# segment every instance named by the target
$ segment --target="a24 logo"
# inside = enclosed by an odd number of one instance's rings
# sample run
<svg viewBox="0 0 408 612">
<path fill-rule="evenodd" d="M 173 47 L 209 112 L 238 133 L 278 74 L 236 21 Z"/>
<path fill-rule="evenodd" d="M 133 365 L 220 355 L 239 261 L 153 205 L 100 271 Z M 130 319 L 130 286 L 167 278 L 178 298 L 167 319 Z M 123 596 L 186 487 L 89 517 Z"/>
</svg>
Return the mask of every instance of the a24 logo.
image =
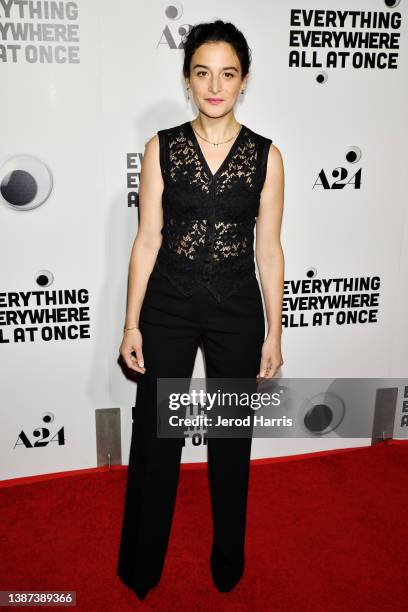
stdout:
<svg viewBox="0 0 408 612">
<path fill-rule="evenodd" d="M 343 167 L 337 167 L 331 171 L 331 177 L 328 177 L 324 169 L 320 171 L 313 186 L 313 190 L 316 187 L 323 187 L 323 189 L 342 189 L 348 186 L 350 186 L 355 189 L 361 189 L 361 179 L 362 169 L 360 168 L 353 174 L 349 175 L 349 171 Z"/>
<path fill-rule="evenodd" d="M 41 426 L 33 430 L 31 440 L 24 430 L 20 432 L 15 443 L 14 448 L 17 446 L 23 446 L 26 448 L 43 447 L 47 446 L 51 443 L 56 443 L 60 446 L 65 445 L 65 436 L 64 427 L 52 432 L 49 428 L 41 425 Z M 47 413 L 43 416 L 42 421 L 46 424 L 51 423 L 54 419 L 54 415 Z"/>
</svg>

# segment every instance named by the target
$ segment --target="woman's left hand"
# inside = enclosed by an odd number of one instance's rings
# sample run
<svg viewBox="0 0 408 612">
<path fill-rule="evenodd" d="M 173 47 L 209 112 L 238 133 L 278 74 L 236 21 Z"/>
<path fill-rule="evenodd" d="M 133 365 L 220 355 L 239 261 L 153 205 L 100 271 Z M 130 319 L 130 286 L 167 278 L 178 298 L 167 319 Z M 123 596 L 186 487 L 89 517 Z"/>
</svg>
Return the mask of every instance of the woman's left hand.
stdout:
<svg viewBox="0 0 408 612">
<path fill-rule="evenodd" d="M 263 344 L 261 355 L 260 370 L 256 377 L 257 379 L 262 378 L 270 378 L 274 377 L 279 368 L 283 365 L 284 362 L 282 358 L 281 347 L 281 342 L 271 337 L 267 337 Z"/>
</svg>

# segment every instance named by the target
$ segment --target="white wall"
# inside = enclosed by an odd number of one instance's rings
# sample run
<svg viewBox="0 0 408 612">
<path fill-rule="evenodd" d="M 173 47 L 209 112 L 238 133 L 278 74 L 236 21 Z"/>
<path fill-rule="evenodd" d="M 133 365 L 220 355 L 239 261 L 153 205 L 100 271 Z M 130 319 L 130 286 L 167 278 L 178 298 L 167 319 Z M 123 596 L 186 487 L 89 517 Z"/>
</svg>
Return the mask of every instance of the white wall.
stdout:
<svg viewBox="0 0 408 612">
<path fill-rule="evenodd" d="M 137 229 L 137 207 L 127 204 L 138 189 L 128 185 L 128 173 L 139 171 L 145 143 L 157 131 L 193 118 L 197 112 L 186 99 L 182 74 L 181 34 L 192 24 L 217 18 L 233 21 L 244 32 L 254 55 L 249 84 L 236 107 L 236 118 L 278 145 L 285 163 L 286 193 L 282 240 L 285 253 L 286 298 L 296 298 L 295 284 L 308 279 L 312 270 L 314 280 L 379 278 L 379 289 L 361 293 L 380 293 L 375 323 L 342 324 L 335 318 L 343 308 L 314 310 L 310 302 L 303 312 L 288 304 L 290 325 L 283 330 L 283 377 L 361 378 L 405 377 L 408 336 L 406 320 L 408 238 L 406 178 L 407 23 L 404 4 L 388 9 L 383 2 L 303 1 L 302 11 L 342 12 L 345 26 L 291 25 L 291 12 L 300 6 L 275 1 L 183 3 L 89 0 L 76 3 L 77 9 L 60 17 L 19 15 L 17 5 L 0 15 L 0 24 L 7 29 L 0 48 L 2 62 L 0 166 L 1 374 L 1 479 L 96 466 L 95 409 L 120 407 L 122 416 L 122 460 L 127 464 L 131 426 L 131 408 L 136 394 L 136 385 L 125 377 L 117 361 L 125 313 L 127 273 L 130 251 Z M 357 68 L 352 60 L 366 52 L 375 56 L 379 49 L 347 48 L 342 40 L 334 47 L 289 48 L 290 31 L 353 35 L 385 31 L 399 36 L 395 68 Z M 70 330 L 83 326 L 84 338 L 45 340 L 46 323 L 30 319 L 52 313 L 52 306 L 34 292 L 82 291 L 87 299 L 57 302 L 59 312 L 83 317 Z M 254 439 L 253 458 L 371 443 L 369 439 Z M 401 27 L 367 28 L 352 25 L 349 10 L 365 11 L 369 19 L 380 13 L 401 16 Z M 41 42 L 28 30 L 25 40 L 16 39 L 16 26 L 46 26 L 55 37 L 57 24 L 66 29 L 66 40 Z M 19 434 L 23 431 L 32 445 L 39 439 L 32 434 L 50 413 L 48 445 L 30 448 L 21 444 Z M 182 461 L 205 461 L 205 448 L 186 445 Z M 351 294 L 331 287 L 327 293 L 303 293 L 304 298 Z M 290 52 L 304 53 L 305 66 L 289 66 Z M 203 355 L 198 352 L 193 376 L 204 376 Z M 347 173 L 341 189 L 332 188 L 339 167 Z M 66 435 L 63 446 L 49 440 L 62 426 Z M 330 322 L 319 325 L 315 314 L 334 312 Z M 47 270 L 49 286 L 38 285 L 39 272 Z M 345 155 L 355 147 L 359 152 L 356 162 L 348 162 Z M 360 189 L 348 182 L 353 175 L 361 175 Z M 320 85 L 315 79 L 322 70 L 328 79 Z M 399 401 L 396 425 L 401 421 L 403 403 Z M 51 53 L 51 59 L 40 61 L 42 49 Z M 324 189 L 318 174 L 323 172 L 329 185 Z M 127 155 L 136 161 L 136 168 L 127 167 Z M 337 66 L 326 66 L 329 51 Z M 338 53 L 348 50 L 343 67 Z M 309 65 L 315 56 L 321 67 Z M 27 205 L 17 203 L 26 196 Z"/>
</svg>

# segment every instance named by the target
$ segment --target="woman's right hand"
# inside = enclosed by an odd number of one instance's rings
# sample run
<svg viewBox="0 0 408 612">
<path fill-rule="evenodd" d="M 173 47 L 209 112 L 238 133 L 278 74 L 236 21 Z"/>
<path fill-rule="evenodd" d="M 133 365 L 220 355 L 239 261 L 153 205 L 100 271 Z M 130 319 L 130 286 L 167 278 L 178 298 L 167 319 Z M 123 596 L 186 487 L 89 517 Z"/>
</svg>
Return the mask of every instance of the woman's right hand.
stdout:
<svg viewBox="0 0 408 612">
<path fill-rule="evenodd" d="M 144 362 L 142 350 L 142 335 L 139 329 L 125 331 L 119 351 L 125 362 L 128 367 L 133 370 L 141 373 L 145 373 L 146 369 L 144 366 Z M 132 355 L 133 350 L 137 356 Z"/>
</svg>

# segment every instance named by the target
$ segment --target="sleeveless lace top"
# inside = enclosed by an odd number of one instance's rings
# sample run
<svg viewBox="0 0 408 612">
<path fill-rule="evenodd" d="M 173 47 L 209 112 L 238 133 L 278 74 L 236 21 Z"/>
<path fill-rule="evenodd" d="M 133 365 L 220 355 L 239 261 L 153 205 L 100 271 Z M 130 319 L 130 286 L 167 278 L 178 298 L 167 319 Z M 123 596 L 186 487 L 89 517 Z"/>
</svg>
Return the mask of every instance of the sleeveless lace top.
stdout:
<svg viewBox="0 0 408 612">
<path fill-rule="evenodd" d="M 164 224 L 161 231 L 163 238 L 156 262 L 156 268 L 165 275 L 177 290 L 186 297 L 190 296 L 202 286 L 207 287 L 219 302 L 231 295 L 246 281 L 255 276 L 254 247 L 253 249 L 255 219 L 258 213 L 260 195 L 265 179 L 269 146 L 272 140 L 257 134 L 243 124 L 240 131 L 222 164 L 214 174 L 210 170 L 191 125 L 189 121 L 175 127 L 158 131 L 160 146 L 160 163 L 164 184 L 162 199 Z"/>
</svg>

